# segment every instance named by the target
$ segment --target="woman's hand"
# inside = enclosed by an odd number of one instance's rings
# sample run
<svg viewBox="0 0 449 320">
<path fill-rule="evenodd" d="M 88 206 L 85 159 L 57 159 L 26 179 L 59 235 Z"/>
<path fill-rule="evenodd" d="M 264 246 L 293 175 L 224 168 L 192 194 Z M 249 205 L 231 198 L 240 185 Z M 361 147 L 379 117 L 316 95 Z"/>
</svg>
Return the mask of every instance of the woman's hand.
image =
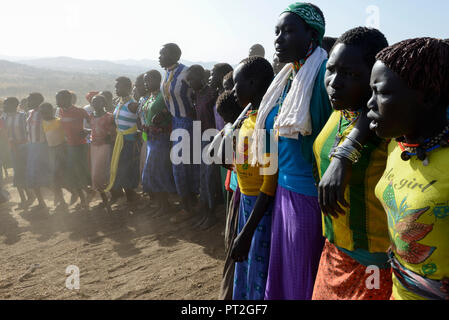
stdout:
<svg viewBox="0 0 449 320">
<path fill-rule="evenodd" d="M 349 206 L 344 197 L 346 187 L 350 180 L 352 172 L 352 164 L 349 160 L 345 159 L 333 158 L 330 164 L 322 178 L 319 184 L 318 190 L 319 196 L 319 204 L 324 215 L 332 215 L 335 219 L 340 215 L 345 215 L 345 211 L 344 208 L 348 208 Z"/>
<path fill-rule="evenodd" d="M 251 245 L 252 241 L 252 238 L 247 235 L 248 233 L 243 230 L 234 240 L 233 245 L 231 251 L 231 258 L 237 262 L 242 262 L 247 260 Z"/>
</svg>

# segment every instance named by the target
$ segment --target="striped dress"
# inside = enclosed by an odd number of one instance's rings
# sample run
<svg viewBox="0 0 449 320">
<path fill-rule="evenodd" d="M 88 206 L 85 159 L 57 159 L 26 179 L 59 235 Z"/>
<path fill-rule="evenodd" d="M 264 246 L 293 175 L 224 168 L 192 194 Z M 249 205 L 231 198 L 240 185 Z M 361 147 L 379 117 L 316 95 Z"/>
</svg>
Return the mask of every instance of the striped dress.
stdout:
<svg viewBox="0 0 449 320">
<path fill-rule="evenodd" d="M 161 87 L 161 91 L 166 105 L 173 117 L 172 122 L 172 130 L 181 129 L 187 131 L 190 137 L 193 137 L 193 120 L 194 110 L 192 98 L 193 94 L 192 90 L 188 85 L 185 79 L 187 75 L 187 67 L 182 64 L 178 64 L 168 69 Z M 190 148 L 190 158 L 188 163 L 173 164 L 173 174 L 175 181 L 177 193 L 184 198 L 198 193 L 199 189 L 199 164 L 193 164 L 193 142 L 191 138 L 188 145 L 181 149 Z M 178 148 L 178 143 L 188 143 L 180 137 L 173 141 L 173 147 Z M 182 158 L 182 149 L 178 155 Z"/>
<path fill-rule="evenodd" d="M 140 149 L 136 138 L 136 134 L 132 133 L 124 136 L 124 144 L 121 152 L 116 176 L 113 188 L 114 190 L 129 189 L 133 189 L 137 187 L 140 181 L 139 174 L 139 167 Z M 137 114 L 130 111 L 129 109 L 129 105 L 136 102 L 131 98 L 128 97 L 121 100 L 115 109 L 113 114 L 118 131 L 124 132 L 136 126 L 137 124 Z"/>
<path fill-rule="evenodd" d="M 31 188 L 48 187 L 51 183 L 51 176 L 49 164 L 48 150 L 48 146 L 46 142 L 45 134 L 42 125 L 42 118 L 38 110 L 35 109 L 30 111 L 27 120 L 27 125 L 28 139 L 29 143 L 27 147 L 27 161 L 26 174 L 27 186 Z"/>
<path fill-rule="evenodd" d="M 14 114 L 9 114 L 5 115 L 4 121 L 8 143 L 8 147 L 11 151 L 11 160 L 14 172 L 14 186 L 22 188 L 26 186 L 26 145 L 27 141 L 26 120 L 26 114 L 22 112 L 18 112 Z"/>
<path fill-rule="evenodd" d="M 387 142 L 377 138 L 374 138 L 363 147 L 361 159 L 353 165 L 351 179 L 345 191 L 345 198 L 350 205 L 345 214 L 335 218 L 329 215 L 322 215 L 323 233 L 327 240 L 322 255 L 314 290 L 313 299 L 320 300 L 380 300 L 389 299 L 391 292 L 391 273 L 386 252 L 389 246 L 388 228 L 386 216 L 381 204 L 375 196 L 374 189 L 385 168 L 387 156 Z M 331 162 L 329 155 L 336 144 L 342 144 L 357 122 L 357 115 L 342 111 L 334 111 L 315 142 L 314 149 L 320 178 L 324 175 Z M 376 290 L 371 290 L 365 285 L 367 278 L 372 274 L 366 271 L 369 265 L 377 265 L 380 269 L 380 288 Z"/>
</svg>

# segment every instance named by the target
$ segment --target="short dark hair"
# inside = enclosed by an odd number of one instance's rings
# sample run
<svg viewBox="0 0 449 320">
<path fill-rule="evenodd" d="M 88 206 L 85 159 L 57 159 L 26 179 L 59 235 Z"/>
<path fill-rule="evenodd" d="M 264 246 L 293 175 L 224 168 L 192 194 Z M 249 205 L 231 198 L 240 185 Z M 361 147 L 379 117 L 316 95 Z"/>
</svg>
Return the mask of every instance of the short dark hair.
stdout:
<svg viewBox="0 0 449 320">
<path fill-rule="evenodd" d="M 112 101 L 113 96 L 112 92 L 105 90 L 106 91 L 102 91 L 98 94 L 104 96 L 106 99 L 107 97 L 105 96 L 109 96 L 109 97 Z"/>
<path fill-rule="evenodd" d="M 145 73 L 145 75 L 148 75 L 154 78 L 154 79 L 159 81 L 160 83 L 162 79 L 161 73 L 157 70 L 153 69 L 154 70 L 151 70 Z"/>
<path fill-rule="evenodd" d="M 72 98 L 72 92 L 68 90 L 64 89 L 65 90 L 59 90 L 61 91 L 57 92 L 56 96 L 58 97 L 59 96 L 64 96 L 69 97 L 69 95 L 71 100 Z"/>
<path fill-rule="evenodd" d="M 232 71 L 233 71 L 233 69 L 231 65 L 227 63 L 219 63 L 214 66 L 215 72 L 219 77 L 221 79 L 228 73 Z"/>
<path fill-rule="evenodd" d="M 331 51 L 331 50 L 335 44 L 335 43 L 337 40 L 337 38 L 336 37 L 332 37 L 324 36 L 322 42 L 322 48 L 326 50 L 329 55 Z"/>
<path fill-rule="evenodd" d="M 119 77 L 114 81 L 125 84 L 130 90 L 132 87 L 132 81 L 127 77 L 126 77 L 123 76 Z"/>
<path fill-rule="evenodd" d="M 257 52 L 257 54 L 263 57 L 265 56 L 265 51 L 264 47 L 260 44 L 255 44 L 249 49 L 252 50 L 253 50 Z"/>
<path fill-rule="evenodd" d="M 49 108 L 47 109 L 53 110 L 53 105 L 47 102 L 45 102 L 39 105 L 39 109 L 44 109 Z"/>
<path fill-rule="evenodd" d="M 12 112 L 16 111 L 18 107 L 20 102 L 19 101 L 16 97 L 7 97 L 3 102 L 3 108 L 5 112 Z"/>
<path fill-rule="evenodd" d="M 180 48 L 177 44 L 173 43 L 168 43 L 163 46 L 163 47 L 167 48 L 176 60 L 179 60 L 182 54 L 182 52 Z"/>
<path fill-rule="evenodd" d="M 191 66 L 190 66 L 187 71 L 187 75 L 197 75 L 201 78 L 204 78 L 205 69 L 200 65 L 196 64 Z"/>
<path fill-rule="evenodd" d="M 38 92 L 33 92 L 29 94 L 28 101 L 29 103 L 29 100 L 33 100 L 36 99 L 37 106 L 38 105 L 40 105 L 43 101 L 44 103 L 44 98 L 42 94 Z"/>
<path fill-rule="evenodd" d="M 378 30 L 374 28 L 361 27 L 357 27 L 347 31 L 340 36 L 336 41 L 333 48 L 340 43 L 347 45 L 353 45 L 361 48 L 366 63 L 369 68 L 372 68 L 376 60 L 376 54 L 388 46 L 388 42 L 386 38 L 383 33 Z"/>
<path fill-rule="evenodd" d="M 223 118 L 226 123 L 234 123 L 242 111 L 242 110 L 235 97 L 232 91 L 227 90 L 220 95 L 217 100 L 217 113 Z"/>
<path fill-rule="evenodd" d="M 383 63 L 405 81 L 411 89 L 422 91 L 428 97 L 432 96 L 438 98 L 440 103 L 446 108 L 449 103 L 449 44 L 443 40 L 426 37 L 405 40 L 383 49 L 375 58 Z"/>
<path fill-rule="evenodd" d="M 258 88 L 261 93 L 265 93 L 272 81 L 274 77 L 274 73 L 272 65 L 264 58 L 257 56 L 253 56 L 244 59 L 239 63 L 243 65 L 240 72 L 244 73 L 246 77 L 257 79 L 258 83 Z"/>
<path fill-rule="evenodd" d="M 8 97 L 3 101 L 4 105 L 9 104 L 11 104 L 17 108 L 20 102 L 19 101 L 16 97 Z"/>
</svg>

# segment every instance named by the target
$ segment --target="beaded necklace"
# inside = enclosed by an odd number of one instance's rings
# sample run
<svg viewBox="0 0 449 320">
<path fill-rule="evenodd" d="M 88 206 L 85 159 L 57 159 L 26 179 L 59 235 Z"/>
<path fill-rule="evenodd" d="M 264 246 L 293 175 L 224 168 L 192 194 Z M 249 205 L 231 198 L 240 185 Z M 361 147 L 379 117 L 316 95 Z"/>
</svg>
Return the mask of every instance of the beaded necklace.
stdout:
<svg viewBox="0 0 449 320">
<path fill-rule="evenodd" d="M 340 113 L 340 118 L 336 136 L 335 135 L 335 140 L 329 154 L 330 159 L 333 155 L 335 150 L 339 145 L 345 135 L 346 131 L 352 129 L 352 125 L 356 123 L 358 120 L 360 116 L 361 112 L 360 110 L 353 111 L 345 110 L 341 110 Z M 348 123 L 349 121 L 349 125 L 343 131 L 343 133 L 341 130 L 343 117 Z"/>
<path fill-rule="evenodd" d="M 424 166 L 429 166 L 429 160 L 428 153 L 440 147 L 449 147 L 449 123 L 441 133 L 432 138 L 424 140 L 423 144 L 409 144 L 405 142 L 403 137 L 397 139 L 398 145 L 402 152 L 401 155 L 401 159 L 405 161 L 410 160 L 412 156 L 417 156 L 418 159 L 422 161 Z"/>
</svg>

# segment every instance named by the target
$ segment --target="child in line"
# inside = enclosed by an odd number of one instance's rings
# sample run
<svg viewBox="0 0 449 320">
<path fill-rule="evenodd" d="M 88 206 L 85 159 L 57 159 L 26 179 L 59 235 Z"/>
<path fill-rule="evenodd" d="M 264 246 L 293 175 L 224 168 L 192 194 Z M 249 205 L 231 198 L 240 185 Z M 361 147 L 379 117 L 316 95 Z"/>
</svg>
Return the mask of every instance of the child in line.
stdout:
<svg viewBox="0 0 449 320">
<path fill-rule="evenodd" d="M 14 174 L 13 185 L 17 188 L 21 201 L 18 208 L 24 209 L 30 205 L 36 199 L 33 193 L 27 188 L 26 181 L 26 156 L 27 158 L 26 149 L 27 140 L 26 127 L 26 114 L 17 110 L 19 103 L 18 99 L 14 97 L 9 97 L 4 102 L 4 125 L 8 141 L 8 145 L 11 152 Z"/>
<path fill-rule="evenodd" d="M 92 140 L 91 145 L 91 169 L 92 185 L 93 189 L 99 192 L 103 201 L 102 206 L 110 213 L 112 212 L 105 190 L 108 185 L 110 177 L 110 166 L 114 140 L 115 142 L 115 124 L 113 114 L 106 112 L 107 102 L 105 97 L 101 95 L 96 95 L 91 101 L 91 105 L 93 108 L 93 114 L 91 117 Z"/>
<path fill-rule="evenodd" d="M 55 118 L 53 106 L 49 103 L 43 103 L 38 107 L 43 120 L 42 125 L 48 145 L 49 164 L 51 175 L 51 181 L 54 194 L 54 206 L 58 209 L 67 209 L 67 204 L 64 199 L 62 190 L 62 186 L 66 186 L 66 170 L 65 166 L 66 160 L 66 147 L 63 129 L 59 118 Z"/>
</svg>

